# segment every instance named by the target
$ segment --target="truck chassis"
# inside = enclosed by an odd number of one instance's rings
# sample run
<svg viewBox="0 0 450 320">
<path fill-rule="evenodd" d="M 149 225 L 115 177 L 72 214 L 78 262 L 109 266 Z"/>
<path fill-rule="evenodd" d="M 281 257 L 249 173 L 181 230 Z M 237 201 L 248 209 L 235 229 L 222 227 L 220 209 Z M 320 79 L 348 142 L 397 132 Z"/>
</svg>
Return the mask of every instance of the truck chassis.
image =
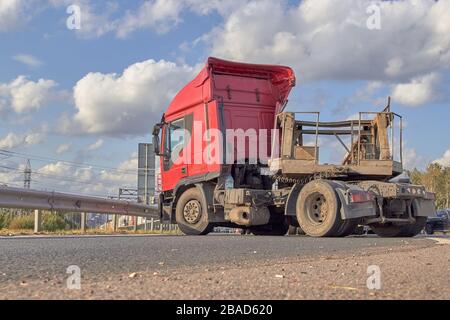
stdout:
<svg viewBox="0 0 450 320">
<path fill-rule="evenodd" d="M 361 112 L 357 119 L 331 122 L 321 122 L 320 112 L 285 112 L 289 94 L 296 82 L 295 72 L 287 66 L 239 63 L 210 57 L 200 73 L 176 95 L 153 132 L 155 153 L 160 156 L 161 182 L 159 201 L 161 217 L 177 221 L 184 234 L 207 235 L 215 226 L 236 227 L 246 229 L 257 235 L 285 235 L 289 227 L 299 227 L 308 235 L 318 237 L 341 237 L 351 234 L 358 225 L 367 225 L 380 236 L 414 236 L 424 227 L 427 217 L 434 214 L 434 195 L 427 192 L 423 186 L 414 186 L 403 173 L 403 121 L 401 116 L 391 111 L 390 100 L 382 112 Z M 334 137 L 347 153 L 339 165 L 319 162 L 319 152 L 323 147 L 320 143 L 324 137 Z M 268 162 L 265 154 L 253 155 L 255 148 L 261 150 L 261 142 L 270 153 Z M 219 161 L 210 163 L 201 156 L 212 158 L 214 148 Z M 245 145 L 236 147 L 235 141 L 240 141 Z M 228 131 L 234 132 L 235 136 L 229 138 Z"/>
<path fill-rule="evenodd" d="M 320 113 L 315 113 L 317 121 L 295 120 L 296 113 L 282 112 L 278 114 L 276 124 L 281 133 L 280 140 L 272 142 L 281 146 L 280 157 L 271 159 L 267 167 L 243 164 L 225 166 L 220 176 L 194 178 L 182 183 L 174 192 L 161 194 L 161 215 L 176 221 L 185 234 L 203 235 L 210 232 L 214 226 L 239 227 L 248 230 L 257 235 L 284 235 L 290 227 L 298 227 L 309 236 L 320 237 L 341 237 L 351 235 L 358 225 L 368 225 L 377 235 L 388 237 L 413 237 L 422 230 L 428 217 L 434 213 L 434 195 L 427 192 L 423 186 L 412 185 L 406 176 L 402 178 L 402 117 L 390 111 L 389 105 L 381 112 L 360 113 L 359 119 L 336 122 L 319 122 Z M 348 152 L 341 165 L 319 164 L 319 136 L 335 136 Z M 395 118 L 399 118 L 399 161 L 394 160 Z M 304 142 L 307 135 L 314 135 L 314 145 L 305 147 Z M 225 187 L 228 176 L 233 178 L 233 188 Z M 364 113 L 376 115 L 373 120 L 363 120 Z M 350 137 L 350 147 L 345 143 L 341 136 Z"/>
</svg>

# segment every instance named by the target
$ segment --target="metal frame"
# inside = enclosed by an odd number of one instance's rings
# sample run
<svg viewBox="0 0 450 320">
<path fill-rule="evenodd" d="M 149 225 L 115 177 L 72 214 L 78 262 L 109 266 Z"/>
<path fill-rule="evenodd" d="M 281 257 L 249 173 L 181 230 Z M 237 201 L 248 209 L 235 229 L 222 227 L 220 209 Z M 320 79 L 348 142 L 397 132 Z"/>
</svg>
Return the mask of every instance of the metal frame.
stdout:
<svg viewBox="0 0 450 320">
<path fill-rule="evenodd" d="M 389 111 L 375 112 L 359 112 L 359 118 L 356 120 L 320 123 L 320 112 L 306 111 L 302 112 L 288 112 L 294 114 L 312 114 L 317 116 L 316 122 L 304 121 L 300 121 L 298 122 L 304 126 L 314 126 L 316 130 L 302 130 L 302 135 L 315 134 L 315 164 L 318 164 L 318 143 L 319 135 L 334 135 L 349 153 L 351 152 L 339 136 L 342 135 L 351 135 L 351 148 L 353 148 L 354 142 L 354 137 L 356 132 L 358 141 L 360 142 L 363 135 L 362 127 L 369 121 L 372 122 L 371 120 L 363 120 L 363 115 L 373 115 L 384 114 L 389 116 L 391 120 L 390 126 L 391 136 L 390 150 L 391 154 L 391 160 L 394 161 L 395 141 L 395 119 L 398 118 L 400 123 L 399 133 L 400 139 L 399 143 L 400 155 L 400 162 L 403 166 L 403 120 L 402 116 L 394 112 Z M 318 129 L 321 127 L 348 127 L 349 125 L 351 131 L 345 130 L 331 130 L 327 131 Z M 361 165 L 361 143 L 358 143 L 358 152 L 356 161 L 351 161 L 356 163 L 357 165 Z M 358 127 L 355 131 L 355 121 Z M 276 116 L 278 117 L 283 113 L 281 113 Z"/>
<path fill-rule="evenodd" d="M 391 118 L 391 122 L 390 126 L 391 134 L 391 160 L 394 161 L 395 131 L 395 118 L 398 117 L 400 124 L 400 143 L 399 141 L 400 147 L 400 162 L 403 166 L 403 120 L 402 116 L 394 112 L 388 111 L 381 112 L 359 112 L 359 116 L 358 123 L 359 126 L 358 131 L 358 141 L 361 142 L 361 123 L 363 114 L 371 115 L 375 115 L 382 114 L 389 115 Z M 358 160 L 357 162 L 359 166 L 361 160 L 360 157 L 360 149 L 361 143 L 358 143 Z"/>
</svg>

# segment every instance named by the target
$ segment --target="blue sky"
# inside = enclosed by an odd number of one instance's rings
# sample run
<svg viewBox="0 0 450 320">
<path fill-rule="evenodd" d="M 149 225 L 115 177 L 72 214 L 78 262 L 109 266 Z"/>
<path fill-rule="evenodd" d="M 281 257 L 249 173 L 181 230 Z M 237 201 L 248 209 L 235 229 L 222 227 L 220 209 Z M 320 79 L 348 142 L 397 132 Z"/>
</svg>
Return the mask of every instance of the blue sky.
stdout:
<svg viewBox="0 0 450 320">
<path fill-rule="evenodd" d="M 450 135 L 448 130 L 450 90 L 450 1 L 404 1 L 395 3 L 344 0 L 339 2 L 326 0 L 306 1 L 236 1 L 162 0 L 138 1 L 0 0 L 0 149 L 16 153 L 0 156 L 0 182 L 21 185 L 23 166 L 27 157 L 31 158 L 34 175 L 33 187 L 66 191 L 96 193 L 100 195 L 115 194 L 118 187 L 135 185 L 137 143 L 151 141 L 150 128 L 156 122 L 173 95 L 194 75 L 199 65 L 210 55 L 241 61 L 284 64 L 294 67 L 299 81 L 291 96 L 289 110 L 321 110 L 323 119 L 334 120 L 347 118 L 361 111 L 382 109 L 389 94 L 393 97 L 393 110 L 406 118 L 405 155 L 407 166 L 421 168 L 436 160 L 445 165 L 450 165 Z M 68 30 L 66 8 L 73 4 L 81 8 L 81 30 Z M 379 7 L 380 27 L 370 31 L 365 23 L 374 11 L 366 12 L 372 3 Z"/>
</svg>

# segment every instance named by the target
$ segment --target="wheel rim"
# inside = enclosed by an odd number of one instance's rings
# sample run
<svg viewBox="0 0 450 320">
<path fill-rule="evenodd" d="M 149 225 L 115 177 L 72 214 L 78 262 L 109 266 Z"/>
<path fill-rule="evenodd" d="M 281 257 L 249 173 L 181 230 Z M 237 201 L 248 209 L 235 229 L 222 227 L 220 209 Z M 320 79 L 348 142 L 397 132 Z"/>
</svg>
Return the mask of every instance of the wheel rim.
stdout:
<svg viewBox="0 0 450 320">
<path fill-rule="evenodd" d="M 306 211 L 308 219 L 314 224 L 319 225 L 323 223 L 327 219 L 329 211 L 329 206 L 324 195 L 320 193 L 314 193 L 309 195 L 305 202 L 306 207 Z"/>
<path fill-rule="evenodd" d="M 195 200 L 189 200 L 191 201 L 187 202 L 183 210 L 183 214 L 184 218 L 188 223 L 193 224 L 197 223 L 200 220 L 201 216 L 201 205 L 199 201 Z"/>
</svg>

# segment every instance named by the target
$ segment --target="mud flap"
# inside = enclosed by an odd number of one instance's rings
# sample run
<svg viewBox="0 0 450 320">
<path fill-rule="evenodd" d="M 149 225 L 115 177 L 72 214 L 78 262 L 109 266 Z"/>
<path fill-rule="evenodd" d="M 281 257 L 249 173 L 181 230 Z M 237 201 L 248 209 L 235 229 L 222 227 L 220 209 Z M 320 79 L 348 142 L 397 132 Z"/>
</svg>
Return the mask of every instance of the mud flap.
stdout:
<svg viewBox="0 0 450 320">
<path fill-rule="evenodd" d="M 342 186 L 336 186 L 335 190 L 338 195 L 341 202 L 341 217 L 343 220 L 360 218 L 367 217 L 371 217 L 376 216 L 376 212 L 377 210 L 375 201 L 360 202 L 356 203 L 352 203 L 349 201 L 348 192 L 350 189 L 344 184 L 339 182 L 333 185 L 338 184 Z M 352 189 L 360 189 L 361 191 L 365 191 L 360 188 L 355 186 L 351 186 Z"/>
<path fill-rule="evenodd" d="M 435 216 L 435 207 L 434 200 L 422 199 L 416 199 L 417 210 L 415 213 L 416 216 L 423 217 L 431 217 Z"/>
</svg>

